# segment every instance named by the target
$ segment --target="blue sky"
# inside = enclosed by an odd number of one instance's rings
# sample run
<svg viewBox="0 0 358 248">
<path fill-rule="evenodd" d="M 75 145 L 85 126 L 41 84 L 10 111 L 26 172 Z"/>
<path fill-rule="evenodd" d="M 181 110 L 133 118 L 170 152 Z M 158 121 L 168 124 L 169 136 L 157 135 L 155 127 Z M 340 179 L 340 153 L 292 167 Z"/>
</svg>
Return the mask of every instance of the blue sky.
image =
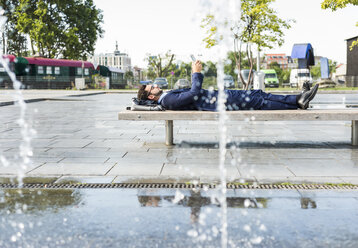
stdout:
<svg viewBox="0 0 358 248">
<path fill-rule="evenodd" d="M 215 49 L 206 49 L 202 40 L 205 36 L 204 30 L 199 27 L 201 18 L 207 12 L 209 0 L 129 0 L 94 0 L 97 7 L 103 10 L 104 20 L 103 27 L 105 31 L 104 37 L 97 42 L 96 53 L 113 52 L 117 40 L 120 51 L 128 53 L 132 60 L 132 65 L 145 66 L 144 58 L 149 54 L 164 53 L 170 49 L 180 60 L 189 61 L 189 55 L 194 54 L 203 60 L 216 60 L 216 54 Z M 264 53 L 278 52 L 290 55 L 294 43 L 311 43 L 316 55 L 324 56 L 344 64 L 346 60 L 346 44 L 345 39 L 353 37 L 358 35 L 358 29 L 355 25 L 358 20 L 358 7 L 349 7 L 335 12 L 320 9 L 321 0 L 277 0 L 273 5 L 282 19 L 296 19 L 291 29 L 285 32 L 285 44 L 281 47 L 277 47 L 271 50 L 263 50 Z M 227 11 L 228 6 L 222 6 L 223 12 Z M 224 49 L 232 49 L 230 45 Z"/>
</svg>

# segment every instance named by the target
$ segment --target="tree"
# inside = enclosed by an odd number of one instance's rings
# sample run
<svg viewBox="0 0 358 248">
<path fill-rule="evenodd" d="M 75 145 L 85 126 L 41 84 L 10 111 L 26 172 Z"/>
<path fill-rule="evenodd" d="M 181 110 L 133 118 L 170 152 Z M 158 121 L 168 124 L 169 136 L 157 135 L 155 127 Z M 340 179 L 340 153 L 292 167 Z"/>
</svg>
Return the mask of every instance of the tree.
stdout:
<svg viewBox="0 0 358 248">
<path fill-rule="evenodd" d="M 126 71 L 124 75 L 124 79 L 130 82 L 132 82 L 134 78 L 134 75 L 132 71 Z"/>
<path fill-rule="evenodd" d="M 331 9 L 332 11 L 336 11 L 337 9 L 341 9 L 347 7 L 348 5 L 352 5 L 357 6 L 358 4 L 358 0 L 324 0 L 321 4 L 321 8 L 324 9 Z M 350 51 L 351 50 L 356 46 L 358 46 L 358 38 L 355 42 L 354 40 L 350 47 Z M 356 24 L 357 28 L 358 26 L 358 21 Z"/>
<path fill-rule="evenodd" d="M 235 56 L 236 58 L 238 57 L 238 53 L 237 52 L 229 51 L 227 55 L 227 60 L 226 58 L 227 63 L 225 64 L 224 69 L 225 74 L 230 75 L 237 80 L 239 72 L 237 67 L 236 65 L 236 61 Z M 250 66 L 249 62 L 247 59 L 245 54 L 243 52 L 241 55 L 241 67 L 244 68 L 249 68 Z M 256 69 L 256 66 L 254 66 L 254 69 Z"/>
<path fill-rule="evenodd" d="M 202 63 L 203 67 L 203 73 L 205 77 L 217 77 L 217 71 L 216 64 L 211 61 L 207 61 L 207 62 Z"/>
<path fill-rule="evenodd" d="M 27 44 L 27 39 L 25 35 L 20 33 L 16 28 L 17 21 L 17 17 L 13 14 L 15 9 L 19 4 L 17 0 L 0 0 L 0 5 L 4 12 L 4 16 L 7 18 L 2 35 L 2 40 L 3 54 L 7 53 L 12 54 L 18 56 L 24 56 L 28 55 Z"/>
<path fill-rule="evenodd" d="M 15 15 L 17 19 L 17 23 L 16 27 L 22 34 L 30 36 L 31 48 L 33 54 L 39 53 L 46 57 L 53 58 L 60 57 L 70 59 L 86 59 L 88 53 L 93 53 L 95 44 L 99 36 L 102 37 L 103 31 L 101 27 L 103 20 L 102 11 L 96 8 L 92 0 L 20 0 L 18 5 L 15 9 Z"/>
<path fill-rule="evenodd" d="M 274 10 L 269 5 L 276 0 L 241 0 L 241 17 L 239 23 L 235 24 L 231 29 L 234 35 L 235 61 L 238 71 L 241 71 L 242 63 L 242 54 L 244 50 L 249 63 L 250 71 L 250 75 L 246 83 L 240 72 L 240 77 L 244 85 L 244 89 L 248 89 L 253 80 L 253 62 L 251 44 L 256 44 L 259 51 L 263 48 L 272 48 L 276 45 L 280 46 L 284 43 L 283 36 L 283 30 L 291 27 L 290 22 L 293 20 L 288 20 L 286 21 L 279 18 Z M 217 32 L 217 28 L 215 24 L 215 15 L 208 15 L 202 22 L 202 27 L 207 29 L 208 36 L 204 40 L 206 43 L 206 47 L 210 48 L 218 43 L 218 40 L 213 38 Z M 246 48 L 242 48 L 243 44 Z"/>
<path fill-rule="evenodd" d="M 174 69 L 174 77 L 182 78 L 186 78 L 190 77 L 191 73 L 191 62 L 187 63 L 181 62 L 183 61 L 178 61 L 176 67 Z"/>
<path fill-rule="evenodd" d="M 167 52 L 163 55 L 160 54 L 156 56 L 148 56 L 146 60 L 148 61 L 148 69 L 154 71 L 157 77 L 167 77 L 170 71 L 173 71 L 175 66 L 173 63 L 174 59 L 175 59 L 175 55 L 171 53 L 170 49 L 168 52 Z"/>
</svg>

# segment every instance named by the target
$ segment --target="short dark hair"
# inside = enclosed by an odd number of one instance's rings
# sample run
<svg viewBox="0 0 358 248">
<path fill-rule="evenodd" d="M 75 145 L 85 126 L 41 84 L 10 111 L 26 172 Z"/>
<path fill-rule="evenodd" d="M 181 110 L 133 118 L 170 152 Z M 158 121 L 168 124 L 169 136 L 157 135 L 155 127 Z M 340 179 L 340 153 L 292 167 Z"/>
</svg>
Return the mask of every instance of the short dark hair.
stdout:
<svg viewBox="0 0 358 248">
<path fill-rule="evenodd" d="M 145 91 L 147 85 L 142 85 L 138 91 L 137 96 L 138 99 L 141 100 L 147 100 L 150 93 L 151 92 Z"/>
</svg>

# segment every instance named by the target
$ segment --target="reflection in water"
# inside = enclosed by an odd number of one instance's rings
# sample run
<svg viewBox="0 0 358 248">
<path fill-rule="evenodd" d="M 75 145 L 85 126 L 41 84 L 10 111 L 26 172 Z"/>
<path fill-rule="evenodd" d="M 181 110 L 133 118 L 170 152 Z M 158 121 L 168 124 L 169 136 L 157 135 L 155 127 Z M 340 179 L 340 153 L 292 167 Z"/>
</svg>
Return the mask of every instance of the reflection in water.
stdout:
<svg viewBox="0 0 358 248">
<path fill-rule="evenodd" d="M 271 198 L 256 198 L 234 197 L 228 197 L 226 198 L 228 205 L 228 207 L 233 208 L 267 208 L 267 201 Z M 204 207 L 210 205 L 220 207 L 220 204 L 216 203 L 212 203 L 210 197 L 195 196 L 186 196 L 176 204 L 185 207 Z M 138 196 L 138 200 L 142 207 L 163 207 L 163 200 L 170 203 L 174 200 L 175 196 Z"/>
<path fill-rule="evenodd" d="M 81 195 L 78 191 L 71 189 L 40 189 L 2 189 L 0 192 L 0 212 L 16 213 L 20 208 L 24 213 L 29 212 L 31 213 L 44 211 L 49 210 L 56 212 L 61 209 L 66 207 L 73 206 L 79 204 L 81 199 Z"/>
<path fill-rule="evenodd" d="M 203 207 L 209 206 L 213 206 L 220 207 L 220 204 L 217 202 L 213 203 L 211 197 L 205 197 L 201 195 L 200 191 L 190 191 L 191 196 L 183 196 L 183 198 L 178 201 L 175 200 L 175 196 L 154 196 L 152 195 L 148 196 L 144 196 L 138 195 L 138 200 L 140 203 L 141 207 L 162 207 L 168 203 L 173 204 L 174 200 L 176 205 L 185 207 L 189 207 L 191 209 L 190 218 L 192 223 L 197 223 L 199 220 L 201 209 Z M 227 207 L 230 208 L 267 208 L 267 204 L 268 198 L 256 198 L 234 197 L 226 197 Z"/>
<path fill-rule="evenodd" d="M 317 206 L 316 202 L 309 198 L 301 198 L 301 208 L 304 209 L 310 209 L 308 208 L 316 209 L 317 207 Z"/>
</svg>

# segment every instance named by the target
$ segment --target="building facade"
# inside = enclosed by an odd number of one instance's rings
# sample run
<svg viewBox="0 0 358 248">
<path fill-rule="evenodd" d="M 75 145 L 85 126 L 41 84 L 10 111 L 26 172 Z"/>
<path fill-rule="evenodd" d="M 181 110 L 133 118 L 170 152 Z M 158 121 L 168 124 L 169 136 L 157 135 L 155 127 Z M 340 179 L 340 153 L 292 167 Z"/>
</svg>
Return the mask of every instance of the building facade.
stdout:
<svg viewBox="0 0 358 248">
<path fill-rule="evenodd" d="M 289 69 L 296 68 L 297 66 L 297 62 L 294 61 L 290 56 L 286 56 L 286 54 L 282 53 L 278 53 L 276 54 L 265 54 L 265 60 L 263 64 L 263 66 L 265 69 L 269 69 L 271 63 L 276 62 L 280 65 L 280 68 L 284 70 Z"/>
<path fill-rule="evenodd" d="M 121 53 L 118 49 L 118 44 L 116 44 L 116 50 L 112 53 L 106 53 L 94 55 L 94 56 L 89 58 L 91 62 L 95 65 L 100 65 L 110 67 L 118 68 L 125 71 L 132 71 L 131 58 L 125 53 Z"/>
</svg>

